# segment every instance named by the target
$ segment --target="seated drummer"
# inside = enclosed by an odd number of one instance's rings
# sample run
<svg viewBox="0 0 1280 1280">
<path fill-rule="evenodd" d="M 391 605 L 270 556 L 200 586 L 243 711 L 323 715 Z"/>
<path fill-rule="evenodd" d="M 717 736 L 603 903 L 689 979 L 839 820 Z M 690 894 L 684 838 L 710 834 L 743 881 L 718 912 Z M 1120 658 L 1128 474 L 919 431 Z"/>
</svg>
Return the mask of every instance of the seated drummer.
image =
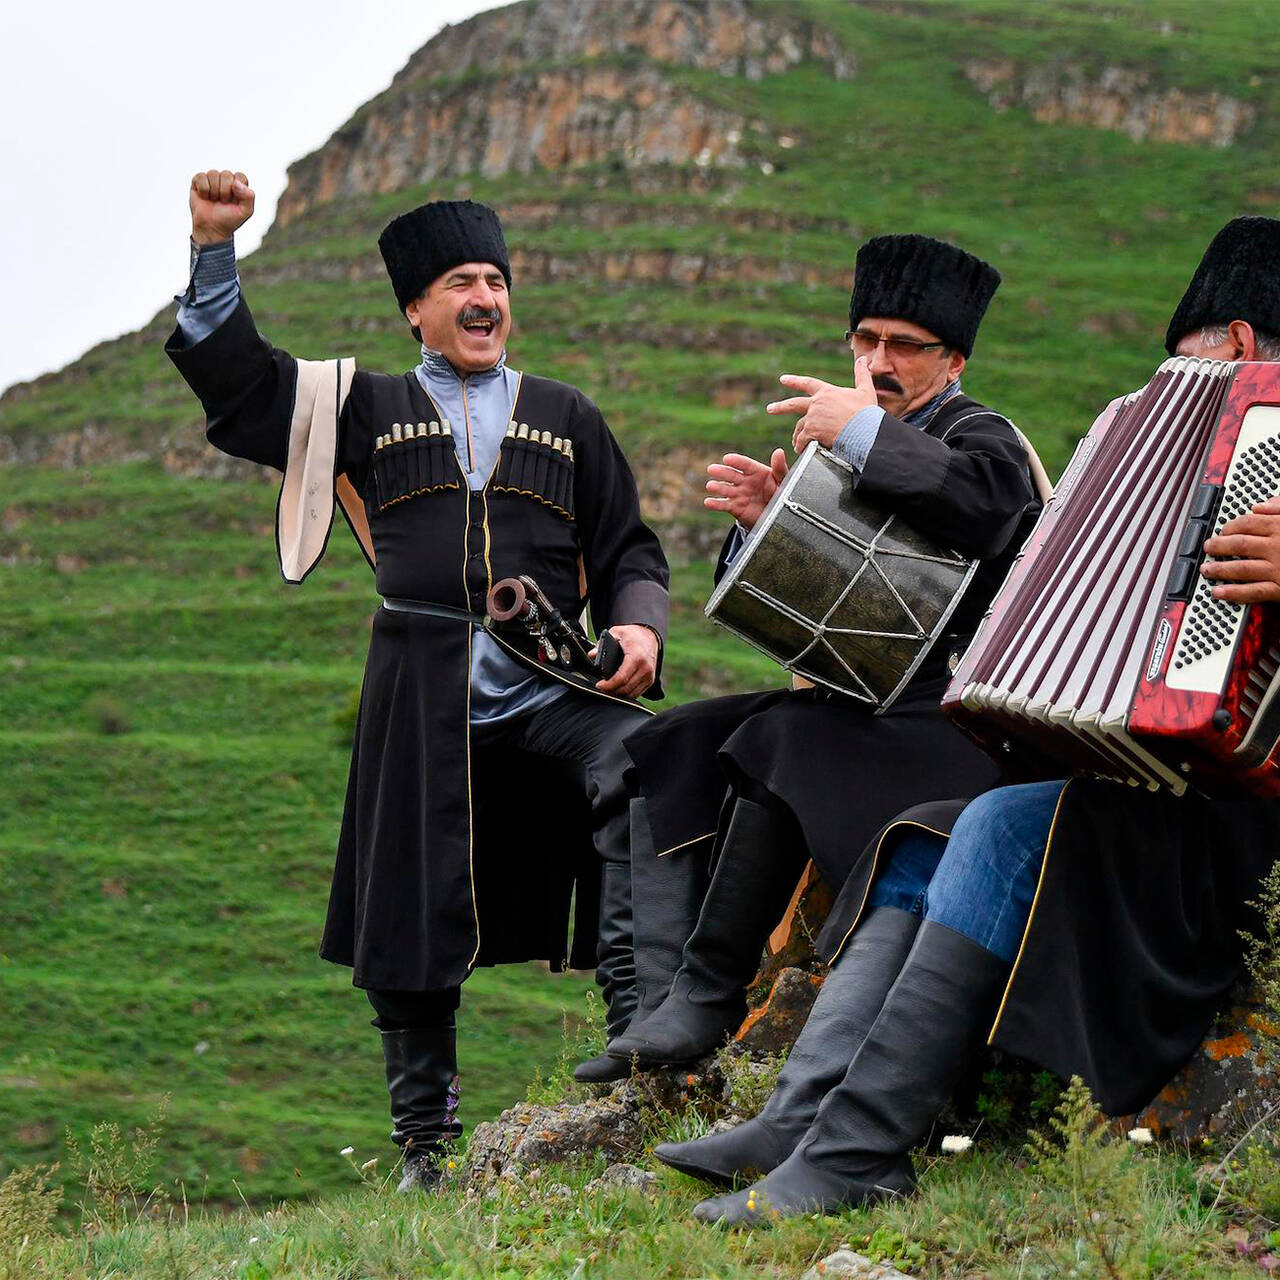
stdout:
<svg viewBox="0 0 1280 1280">
<path fill-rule="evenodd" d="M 854 386 L 834 386 L 810 377 L 783 376 L 782 383 L 799 394 L 768 406 L 771 414 L 799 414 L 792 442 L 798 453 L 813 439 L 852 465 L 858 489 L 949 547 L 983 562 L 943 636 L 888 713 L 873 717 L 864 703 L 824 690 L 770 692 L 711 699 L 665 714 L 627 740 L 633 760 L 634 921 L 639 1010 L 628 1031 L 575 1073 L 579 1079 L 619 1079 L 635 1059 L 641 1066 L 690 1060 L 717 1048 L 745 1017 L 744 991 L 810 857 L 831 885 L 844 883 L 855 850 L 896 811 L 939 794 L 977 794 L 1001 780 L 996 764 L 938 711 L 949 656 L 974 630 L 1039 510 L 1024 444 L 1011 422 L 965 395 L 960 384 L 981 320 L 1001 278 L 992 266 L 959 248 L 921 235 L 883 235 L 858 250 L 846 340 L 854 361 Z M 737 551 L 788 468 L 779 448 L 768 465 L 734 453 L 710 468 L 707 504 L 735 518 L 719 571 Z M 652 852 L 643 851 L 644 832 L 652 834 Z"/>
<path fill-rule="evenodd" d="M 834 966 L 761 1115 L 725 1134 L 656 1148 L 660 1160 L 720 1184 L 769 1172 L 749 1189 L 703 1202 L 694 1212 L 701 1220 L 751 1223 L 762 1218 L 855 1205 L 914 1188 L 910 1149 L 925 1137 L 966 1061 L 985 1040 L 1062 1075 L 1080 1074 L 1109 1115 L 1132 1113 L 1148 1103 L 1199 1044 L 1242 968 L 1240 930 L 1260 931 L 1249 904 L 1280 850 L 1280 800 L 1160 794 L 1090 777 L 994 789 L 974 801 L 926 804 L 899 815 L 855 864 L 818 944 Z M 1252 216 L 1231 221 L 1211 243 L 1169 325 L 1165 347 L 1172 354 L 1231 360 L 1280 360 L 1280 221 Z M 1239 603 L 1280 602 L 1280 500 L 1273 499 L 1230 521 L 1204 545 L 1208 555 L 1238 557 L 1203 566 L 1218 598 Z M 883 945 L 886 933 L 899 938 L 896 958 Z"/>
</svg>

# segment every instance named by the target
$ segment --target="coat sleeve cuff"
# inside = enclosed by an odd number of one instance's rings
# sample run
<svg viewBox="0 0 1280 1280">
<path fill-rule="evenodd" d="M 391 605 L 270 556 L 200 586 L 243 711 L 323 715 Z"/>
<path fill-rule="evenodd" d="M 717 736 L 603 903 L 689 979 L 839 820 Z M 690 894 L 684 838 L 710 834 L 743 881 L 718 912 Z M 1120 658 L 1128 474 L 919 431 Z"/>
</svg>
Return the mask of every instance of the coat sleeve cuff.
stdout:
<svg viewBox="0 0 1280 1280">
<path fill-rule="evenodd" d="M 258 332 L 247 304 L 241 297 L 228 319 L 204 339 L 189 347 L 180 328 L 175 328 L 165 346 L 166 353 L 200 400 L 207 414 L 211 416 L 232 406 L 240 399 L 258 372 L 264 371 L 271 361 L 271 347 Z"/>
<path fill-rule="evenodd" d="M 610 625 L 644 625 L 654 630 L 664 648 L 668 624 L 670 604 L 668 590 L 659 583 L 651 580 L 635 580 L 625 584 L 616 593 L 610 613 Z"/>
<path fill-rule="evenodd" d="M 832 453 L 861 472 L 874 445 L 885 411 L 877 406 L 869 406 L 852 415 L 832 444 Z"/>
</svg>

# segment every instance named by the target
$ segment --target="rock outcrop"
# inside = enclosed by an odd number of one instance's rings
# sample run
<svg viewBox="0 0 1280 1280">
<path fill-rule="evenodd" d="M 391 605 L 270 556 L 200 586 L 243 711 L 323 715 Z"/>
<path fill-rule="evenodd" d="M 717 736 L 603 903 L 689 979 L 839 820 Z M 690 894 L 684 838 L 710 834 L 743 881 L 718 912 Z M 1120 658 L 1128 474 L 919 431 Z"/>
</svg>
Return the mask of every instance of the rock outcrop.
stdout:
<svg viewBox="0 0 1280 1280">
<path fill-rule="evenodd" d="M 666 69 L 685 68 L 756 79 L 813 59 L 839 79 L 853 74 L 852 62 L 829 33 L 788 6 L 752 6 L 744 0 L 540 0 L 481 15 L 441 33 L 415 54 L 385 93 L 369 102 L 321 148 L 293 165 L 277 211 L 277 225 L 285 227 L 305 213 L 336 199 L 380 194 L 428 182 L 436 177 L 562 171 L 607 163 L 630 169 L 658 165 L 742 168 L 767 137 L 761 124 L 700 98 Z"/>
<path fill-rule="evenodd" d="M 974 59 L 965 64 L 965 74 L 997 111 L 1016 106 L 1027 107 L 1039 122 L 1076 124 L 1120 132 L 1137 142 L 1158 141 L 1224 148 L 1233 145 L 1256 121 L 1256 108 L 1250 103 L 1224 93 L 1196 91 L 1154 85 L 1148 72 L 1120 66 L 1107 66 L 1097 73 L 1071 62 L 1023 66 L 1007 59 Z"/>
</svg>

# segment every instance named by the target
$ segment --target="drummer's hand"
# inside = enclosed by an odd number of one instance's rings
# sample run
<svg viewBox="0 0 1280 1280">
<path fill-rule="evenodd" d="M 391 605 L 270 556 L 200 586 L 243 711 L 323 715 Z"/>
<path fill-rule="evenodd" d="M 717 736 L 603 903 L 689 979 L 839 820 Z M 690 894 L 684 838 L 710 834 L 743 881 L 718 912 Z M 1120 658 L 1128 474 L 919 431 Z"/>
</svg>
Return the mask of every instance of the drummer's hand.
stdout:
<svg viewBox="0 0 1280 1280">
<path fill-rule="evenodd" d="M 804 394 L 768 404 L 765 411 L 772 414 L 796 413 L 801 415 L 793 435 L 793 449 L 797 454 L 815 439 L 823 448 L 831 448 L 836 438 L 854 415 L 863 409 L 877 406 L 878 401 L 867 357 L 855 361 L 855 385 L 851 387 L 836 386 L 812 377 L 784 374 L 778 379 L 782 384 Z"/>
<path fill-rule="evenodd" d="M 638 697 L 651 687 L 655 680 L 659 650 L 659 642 L 656 633 L 647 626 L 639 624 L 621 624 L 606 628 L 622 649 L 624 657 L 620 666 L 613 676 L 598 681 L 595 686 L 599 691 L 626 697 Z M 588 656 L 595 658 L 597 651 L 594 647 Z"/>
<path fill-rule="evenodd" d="M 1213 596 L 1229 602 L 1243 604 L 1280 601 L 1280 497 L 1253 506 L 1251 513 L 1228 520 L 1218 535 L 1205 541 L 1205 550 L 1208 555 L 1238 557 L 1230 560 L 1206 562 L 1200 572 L 1214 583 Z"/>
<path fill-rule="evenodd" d="M 710 478 L 705 485 L 710 496 L 704 498 L 704 507 L 729 513 L 748 531 L 752 528 L 789 469 L 782 449 L 775 449 L 768 465 L 736 453 L 725 455 L 721 463 L 710 464 L 707 469 Z"/>
</svg>

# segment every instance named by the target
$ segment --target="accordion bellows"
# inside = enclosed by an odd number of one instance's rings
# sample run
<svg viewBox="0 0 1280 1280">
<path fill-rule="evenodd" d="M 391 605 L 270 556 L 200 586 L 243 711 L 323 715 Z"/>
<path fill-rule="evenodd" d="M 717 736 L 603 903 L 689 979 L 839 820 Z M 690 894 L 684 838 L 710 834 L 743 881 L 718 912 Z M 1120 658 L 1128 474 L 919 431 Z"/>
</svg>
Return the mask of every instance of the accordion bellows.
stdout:
<svg viewBox="0 0 1280 1280">
<path fill-rule="evenodd" d="M 993 751 L 1025 743 L 1079 771 L 1180 794 L 1190 784 L 1210 793 L 1280 795 L 1277 743 L 1280 738 L 1280 605 L 1240 606 L 1217 600 L 1200 572 L 1204 541 L 1230 520 L 1280 492 L 1280 365 L 1173 358 L 1162 363 L 1145 389 L 1110 406 L 1084 439 L 954 675 L 942 705 L 953 718 Z"/>
</svg>

